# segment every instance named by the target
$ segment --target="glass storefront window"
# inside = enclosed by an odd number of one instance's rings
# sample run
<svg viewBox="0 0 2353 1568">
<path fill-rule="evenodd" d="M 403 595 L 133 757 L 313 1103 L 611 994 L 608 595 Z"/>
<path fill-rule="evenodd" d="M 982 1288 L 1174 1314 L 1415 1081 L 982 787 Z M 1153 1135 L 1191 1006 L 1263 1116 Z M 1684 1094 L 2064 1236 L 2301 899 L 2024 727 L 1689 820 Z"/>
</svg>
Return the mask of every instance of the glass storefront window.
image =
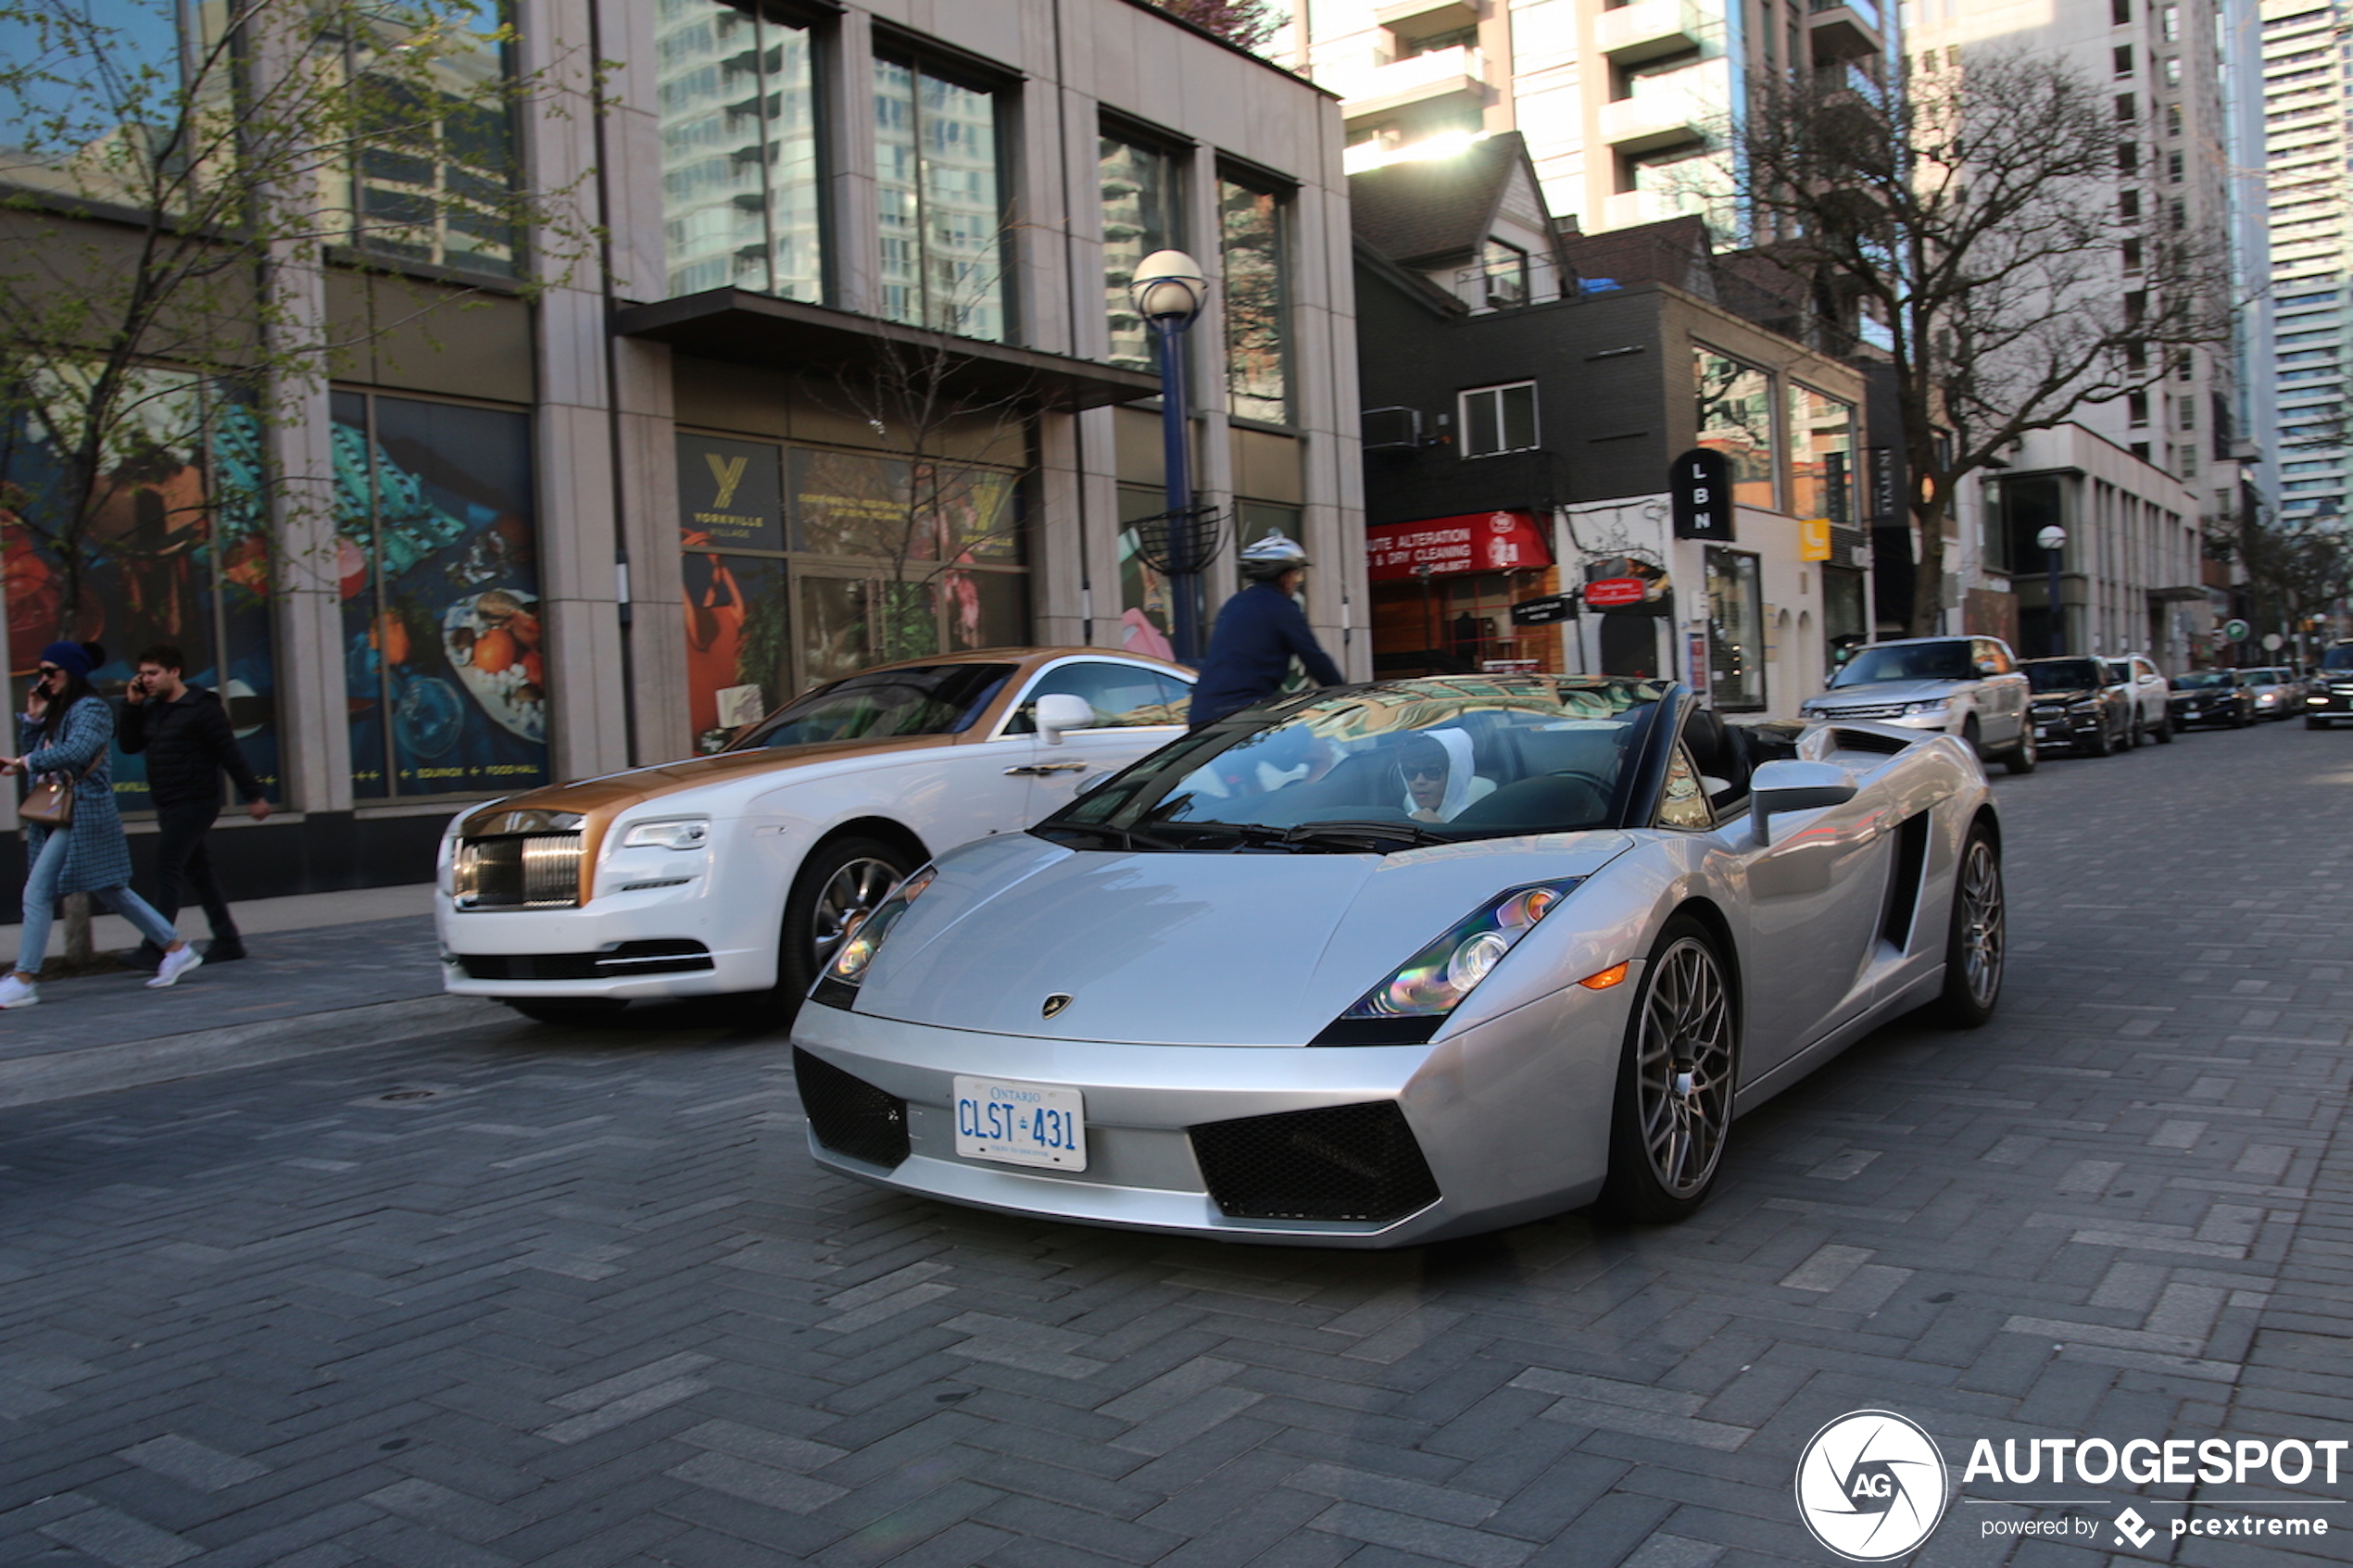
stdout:
<svg viewBox="0 0 2353 1568">
<path fill-rule="evenodd" d="M 495 37 L 505 20 L 500 0 L 476 0 L 468 16 L 451 16 L 432 28 L 435 44 L 422 94 L 407 71 L 377 75 L 375 61 L 412 47 L 413 19 L 394 14 L 370 16 L 355 36 L 343 39 L 344 67 L 363 129 L 373 124 L 376 140 L 362 149 L 346 177 L 345 200 L 354 248 L 371 254 L 504 276 L 516 273 L 520 240 L 504 207 L 517 175 L 517 139 L 501 85 L 512 75 L 511 47 Z"/>
<path fill-rule="evenodd" d="M 1100 192 L 1102 203 L 1105 301 L 1111 328 L 1110 362 L 1125 367 L 1149 370 L 1156 364 L 1151 332 L 1136 310 L 1128 291 L 1141 258 L 1164 248 L 1183 248 L 1176 158 L 1158 149 L 1106 135 L 1100 142 Z"/>
<path fill-rule="evenodd" d="M 812 44 L 808 30 L 714 0 L 661 0 L 654 26 L 669 294 L 675 296 L 727 286 L 798 300 L 821 302 L 824 296 L 817 112 Z"/>
<path fill-rule="evenodd" d="M 1766 707 L 1764 609 L 1757 556 L 1711 546 L 1705 553 L 1708 616 L 1707 637 L 1708 678 L 1713 706 L 1720 711 L 1757 710 Z"/>
<path fill-rule="evenodd" d="M 548 693 L 535 540 L 530 419 L 522 412 L 339 391 L 332 396 L 337 559 L 356 798 L 503 792 L 547 783 Z"/>
<path fill-rule="evenodd" d="M 998 159 L 995 94 L 946 79 L 912 63 L 878 57 L 875 64 L 875 100 L 883 302 L 881 314 L 890 320 L 973 338 L 997 342 L 1005 336 L 1004 219 Z"/>
<path fill-rule="evenodd" d="M 1702 346 L 1695 346 L 1693 360 L 1696 388 L 1698 446 L 1724 452 L 1730 460 L 1735 501 L 1766 509 L 1776 508 L 1774 414 L 1768 373 Z"/>
<path fill-rule="evenodd" d="M 1278 423 L 1290 423 L 1288 207 L 1280 195 L 1225 178 L 1218 182 L 1229 410 L 1233 415 Z"/>
<path fill-rule="evenodd" d="M 121 691 L 143 647 L 163 642 L 182 650 L 188 683 L 220 694 L 243 750 L 273 800 L 279 798 L 280 740 L 275 711 L 270 547 L 259 499 L 263 492 L 260 426 L 248 402 L 183 373 L 138 369 L 131 391 L 139 412 L 107 452 L 94 510 L 77 522 L 65 488 L 69 456 L 29 408 L 0 419 L 0 565 L 15 674 L 30 679 L 33 651 L 60 636 L 104 645 L 107 657 L 92 673 L 93 684 L 108 696 Z M 146 807 L 145 758 L 118 752 L 112 764 L 118 802 L 127 809 Z M 56 371 L 38 372 L 27 396 L 37 402 Z"/>
<path fill-rule="evenodd" d="M 1164 659 L 1173 658 L 1172 616 L 1168 579 L 1144 558 L 1134 522 L 1163 514 L 1166 502 L 1162 490 L 1125 485 L 1119 487 L 1117 501 L 1122 527 L 1118 536 L 1121 596 L 1121 628 L 1117 645 L 1125 650 Z"/>
<path fill-rule="evenodd" d="M 1017 475 L 977 466 L 683 433 L 678 437 L 690 720 L 698 750 L 718 751 L 741 728 L 804 690 L 872 665 L 941 652 L 1020 645 L 1029 641 L 1028 587 Z"/>
<path fill-rule="evenodd" d="M 1841 528 L 1853 525 L 1852 469 L 1854 411 L 1851 405 L 1801 385 L 1789 386 L 1789 424 L 1792 451 L 1792 514 L 1802 519 L 1826 519 Z"/>
</svg>

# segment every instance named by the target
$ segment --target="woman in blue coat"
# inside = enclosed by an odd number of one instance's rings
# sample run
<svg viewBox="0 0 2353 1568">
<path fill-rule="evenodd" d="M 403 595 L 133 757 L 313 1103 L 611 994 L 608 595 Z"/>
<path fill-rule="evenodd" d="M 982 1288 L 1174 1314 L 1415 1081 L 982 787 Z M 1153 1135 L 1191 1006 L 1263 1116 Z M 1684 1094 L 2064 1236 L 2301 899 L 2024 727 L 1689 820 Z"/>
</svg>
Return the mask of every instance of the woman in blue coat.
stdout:
<svg viewBox="0 0 2353 1568">
<path fill-rule="evenodd" d="M 0 982 L 0 1010 L 34 1005 L 55 902 L 62 895 L 88 891 L 166 951 L 151 987 L 170 986 L 202 961 L 199 955 L 155 909 L 128 887 L 132 871 L 126 839 L 116 806 L 109 761 L 114 722 L 112 709 L 89 684 L 90 655 L 80 644 L 60 640 L 42 651 L 35 682 L 19 724 L 20 756 L 0 759 L 0 771 L 58 776 L 73 780 L 72 821 L 63 832 L 26 823 L 27 877 L 21 942 L 14 971 Z"/>
</svg>

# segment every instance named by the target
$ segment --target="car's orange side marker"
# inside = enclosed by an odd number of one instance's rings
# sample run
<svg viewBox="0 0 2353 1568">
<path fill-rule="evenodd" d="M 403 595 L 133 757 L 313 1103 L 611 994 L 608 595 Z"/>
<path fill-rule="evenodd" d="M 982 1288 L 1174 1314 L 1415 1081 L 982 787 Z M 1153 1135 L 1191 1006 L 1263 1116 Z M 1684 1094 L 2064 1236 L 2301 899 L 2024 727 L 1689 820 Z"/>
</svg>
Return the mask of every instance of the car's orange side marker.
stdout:
<svg viewBox="0 0 2353 1568">
<path fill-rule="evenodd" d="M 1622 960 L 1612 967 L 1580 980 L 1578 984 L 1589 989 L 1601 990 L 1613 987 L 1620 984 L 1627 978 L 1630 960 Z"/>
</svg>

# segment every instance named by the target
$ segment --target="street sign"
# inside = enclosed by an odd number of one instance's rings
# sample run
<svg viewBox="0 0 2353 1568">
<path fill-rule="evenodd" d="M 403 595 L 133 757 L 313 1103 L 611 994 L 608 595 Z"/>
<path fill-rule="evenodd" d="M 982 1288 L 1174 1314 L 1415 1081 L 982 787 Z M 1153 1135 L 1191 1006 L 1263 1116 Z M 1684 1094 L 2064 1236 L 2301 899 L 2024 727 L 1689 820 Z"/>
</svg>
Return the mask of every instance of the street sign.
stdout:
<svg viewBox="0 0 2353 1568">
<path fill-rule="evenodd" d="M 2266 651 L 2276 652 L 2284 645 L 2285 638 L 2280 633 L 2275 632 L 2265 635 L 2262 640 L 2262 646 Z"/>
<path fill-rule="evenodd" d="M 1802 562 L 1827 562 L 1832 558 L 1831 522 L 1828 518 L 1800 521 L 1799 525 L 1799 547 L 1797 558 Z"/>
<path fill-rule="evenodd" d="M 2226 641 L 2234 643 L 2246 641 L 2251 631 L 2249 623 L 2243 619 L 2233 618 L 2223 622 L 2221 630 Z"/>
<path fill-rule="evenodd" d="M 1584 599 L 1589 608 L 1603 608 L 1640 604 L 1645 596 L 1646 585 L 1642 579 L 1633 577 L 1603 578 L 1588 583 L 1584 590 Z"/>
<path fill-rule="evenodd" d="M 1730 543 L 1734 540 L 1732 481 L 1729 456 L 1711 448 L 1693 448 L 1675 459 L 1669 470 L 1674 536 Z"/>
<path fill-rule="evenodd" d="M 1555 594 L 1520 601 L 1510 606 L 1510 621 L 1516 626 L 1537 626 L 1553 624 L 1577 618 L 1578 611 L 1576 602 L 1567 595 Z"/>
</svg>

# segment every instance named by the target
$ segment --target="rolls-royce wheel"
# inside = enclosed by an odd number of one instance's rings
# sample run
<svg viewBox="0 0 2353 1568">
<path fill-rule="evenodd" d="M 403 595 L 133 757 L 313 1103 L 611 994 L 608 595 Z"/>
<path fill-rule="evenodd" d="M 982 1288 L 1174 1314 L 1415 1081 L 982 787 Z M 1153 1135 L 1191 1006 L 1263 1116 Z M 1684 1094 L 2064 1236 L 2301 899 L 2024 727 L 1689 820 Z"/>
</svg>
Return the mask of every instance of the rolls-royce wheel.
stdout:
<svg viewBox="0 0 2353 1568">
<path fill-rule="evenodd" d="M 779 1027 L 789 1022 L 820 971 L 854 929 L 913 868 L 914 859 L 896 845 L 870 838 L 849 836 L 819 846 L 803 864 L 785 907 L 780 932 L 776 985 L 761 1010 Z"/>
<path fill-rule="evenodd" d="M 2000 993 L 2007 945 L 2006 907 L 1999 850 L 1990 832 L 1981 824 L 1972 827 L 1963 845 L 1957 868 L 1946 951 L 1946 974 L 1938 1007 L 1945 1022 L 1959 1028 L 1977 1028 L 1991 1020 Z"/>
<path fill-rule="evenodd" d="M 1671 1223 L 1687 1217 L 1704 1203 L 1718 1173 L 1730 1128 L 1735 1084 L 1736 1028 L 1730 990 L 1712 936 L 1698 922 L 1680 915 L 1668 922 L 1650 954 L 1622 1052 L 1612 1127 L 1609 1172 L 1598 1207 L 1612 1218 L 1647 1223 Z"/>
</svg>

